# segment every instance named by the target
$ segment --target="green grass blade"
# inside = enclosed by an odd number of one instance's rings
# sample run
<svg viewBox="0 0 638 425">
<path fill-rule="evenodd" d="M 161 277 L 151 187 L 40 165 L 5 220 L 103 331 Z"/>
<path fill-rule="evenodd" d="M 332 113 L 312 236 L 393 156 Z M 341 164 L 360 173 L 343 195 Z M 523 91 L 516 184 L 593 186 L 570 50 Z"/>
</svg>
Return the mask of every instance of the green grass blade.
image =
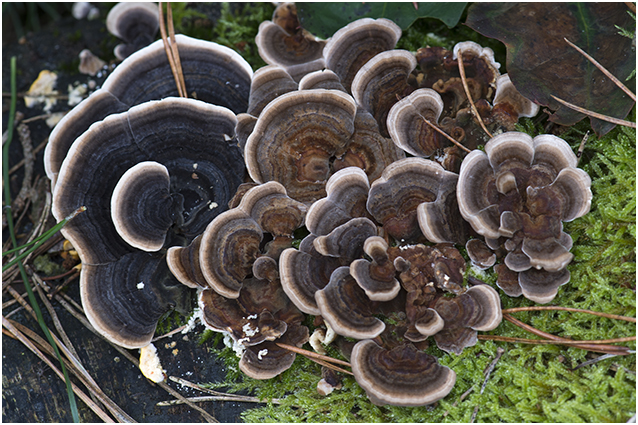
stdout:
<svg viewBox="0 0 638 425">
<path fill-rule="evenodd" d="M 12 141 L 17 97 L 16 80 L 16 57 L 11 57 L 11 100 L 8 125 L 7 126 L 7 140 L 3 148 L 2 169 L 5 198 L 5 211 L 10 237 L 14 247 L 18 246 L 14 226 L 11 205 L 11 197 L 9 183 L 9 147 Z M 18 264 L 20 272 L 29 300 L 38 320 L 40 326 L 51 346 L 52 346 L 59 361 L 65 378 L 66 387 L 73 419 L 77 424 L 79 421 L 79 417 L 76 399 L 72 389 L 70 378 L 62 360 L 61 354 L 46 325 L 40 309 L 30 284 L 24 265 L 20 262 Z"/>
</svg>

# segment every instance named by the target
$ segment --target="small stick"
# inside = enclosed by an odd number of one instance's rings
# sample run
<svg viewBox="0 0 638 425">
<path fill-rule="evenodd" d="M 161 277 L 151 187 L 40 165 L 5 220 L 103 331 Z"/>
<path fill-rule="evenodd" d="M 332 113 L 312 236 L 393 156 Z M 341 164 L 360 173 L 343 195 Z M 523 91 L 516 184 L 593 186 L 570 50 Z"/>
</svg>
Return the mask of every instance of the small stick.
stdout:
<svg viewBox="0 0 638 425">
<path fill-rule="evenodd" d="M 490 364 L 486 370 L 484 374 L 485 374 L 485 379 L 482 385 L 480 392 L 482 395 L 487 384 L 489 378 L 497 363 L 505 351 L 503 348 L 499 347 L 497 349 L 497 353 L 494 359 Z"/>
<path fill-rule="evenodd" d="M 589 136 L 589 129 L 584 136 L 579 147 L 576 155 L 577 157 L 577 165 L 579 163 L 584 150 L 584 148 Z"/>
<path fill-rule="evenodd" d="M 584 362 L 572 369 L 569 370 L 574 371 L 580 368 L 594 364 L 598 362 L 609 358 L 615 357 L 618 355 L 612 354 L 605 354 Z"/>
<path fill-rule="evenodd" d="M 484 131 L 491 139 L 494 136 L 489 132 L 484 124 L 480 115 L 477 110 L 470 93 L 469 87 L 467 83 L 464 67 L 462 56 L 462 52 L 459 48 L 458 55 L 458 65 L 459 71 L 464 89 L 469 102 L 473 113 Z"/>
<path fill-rule="evenodd" d="M 280 347 L 288 350 L 305 356 L 312 359 L 315 359 L 338 364 L 344 366 L 351 367 L 351 365 L 347 362 L 327 356 L 321 355 L 317 353 L 299 348 L 294 346 L 282 343 L 276 342 L 275 344 Z"/>
<path fill-rule="evenodd" d="M 474 423 L 475 419 L 476 419 L 479 408 L 478 404 L 477 406 L 475 406 L 472 416 L 471 415 L 470 423 Z"/>
<path fill-rule="evenodd" d="M 559 342 L 555 340 L 546 339 L 542 340 L 500 336 L 494 335 L 479 335 L 479 339 L 497 341 L 534 344 L 555 344 L 568 345 L 591 344 L 597 345 L 635 341 L 637 336 L 600 340 L 563 340 Z"/>
<path fill-rule="evenodd" d="M 180 97 L 187 97 L 185 91 L 180 83 L 179 74 L 177 68 L 176 62 L 174 57 L 172 49 L 169 45 L 169 39 L 168 41 L 167 31 L 164 24 L 163 7 L 163 2 L 159 2 L 159 23 L 161 35 L 166 53 L 168 61 L 172 71 L 175 80 L 178 93 Z"/>
<path fill-rule="evenodd" d="M 155 342 L 161 339 L 172 336 L 173 335 L 180 332 L 185 329 L 188 325 L 183 325 L 163 335 L 158 336 L 152 339 L 151 342 Z"/>
<path fill-rule="evenodd" d="M 592 117 L 615 124 L 624 126 L 632 128 L 636 128 L 636 123 L 612 117 L 600 114 L 580 107 L 563 100 L 553 95 L 550 96 L 560 103 L 568 107 L 586 115 Z"/>
<path fill-rule="evenodd" d="M 354 376 L 354 374 L 353 373 L 349 371 L 332 364 L 321 360 L 310 358 L 309 359 L 311 360 L 322 366 L 327 367 L 325 368 L 331 369 L 335 371 L 345 373 Z"/>
<path fill-rule="evenodd" d="M 425 117 L 422 117 L 425 122 L 435 130 L 441 134 L 449 140 L 458 147 L 469 153 L 472 151 L 470 150 L 457 141 L 435 125 Z"/>
<path fill-rule="evenodd" d="M 168 29 L 168 33 L 171 43 L 171 48 L 173 53 L 173 57 L 175 61 L 178 81 L 181 86 L 183 97 L 188 97 L 187 94 L 184 77 L 179 54 L 174 30 L 172 12 L 172 8 L 170 2 L 167 2 L 167 13 Z"/>
<path fill-rule="evenodd" d="M 598 62 L 591 56 L 566 38 L 563 38 L 566 42 L 580 53 L 592 63 L 602 72 L 610 79 L 622 90 L 636 103 L 636 95 L 632 92 L 610 72 Z"/>
<path fill-rule="evenodd" d="M 605 313 L 581 309 L 567 307 L 553 306 L 531 306 L 527 307 L 521 307 L 506 309 L 501 310 L 503 313 L 508 314 L 525 311 L 540 311 L 549 310 L 577 312 L 585 313 L 602 317 L 636 323 L 636 318 Z"/>
<path fill-rule="evenodd" d="M 195 397 L 188 397 L 182 400 L 178 399 L 174 400 L 161 401 L 155 404 L 161 407 L 177 405 L 186 403 L 184 400 L 192 403 L 212 401 L 227 401 L 244 402 L 263 403 L 267 403 L 266 401 L 262 401 L 255 397 L 250 400 L 235 396 L 199 396 Z M 271 401 L 275 404 L 280 404 L 280 402 Z"/>
<path fill-rule="evenodd" d="M 12 174 L 25 164 L 25 160 L 23 159 L 22 159 L 8 171 L 10 175 Z M 44 141 L 40 143 L 37 147 L 33 149 L 33 154 L 35 154 L 42 150 L 46 145 L 48 142 L 48 136 Z M 25 120 L 22 122 L 26 122 L 29 120 Z"/>
<path fill-rule="evenodd" d="M 231 401 L 261 402 L 264 402 L 256 397 L 241 395 L 225 393 L 216 391 L 196 384 L 181 378 L 173 376 L 170 376 L 169 379 L 174 382 L 178 383 L 181 385 L 189 387 L 200 391 L 205 392 L 217 397 L 230 397 L 235 398 Z M 272 399 L 271 402 L 278 404 L 280 403 L 280 399 Z"/>
</svg>

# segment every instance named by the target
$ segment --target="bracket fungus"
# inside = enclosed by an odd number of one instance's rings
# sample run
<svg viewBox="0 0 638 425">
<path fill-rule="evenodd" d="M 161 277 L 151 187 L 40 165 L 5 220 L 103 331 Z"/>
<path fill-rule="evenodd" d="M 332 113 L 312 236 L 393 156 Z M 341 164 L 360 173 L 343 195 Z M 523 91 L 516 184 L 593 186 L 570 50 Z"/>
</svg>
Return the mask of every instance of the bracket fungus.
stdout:
<svg viewBox="0 0 638 425">
<path fill-rule="evenodd" d="M 94 123 L 102 120 L 109 115 L 126 111 L 136 105 L 152 100 L 157 100 L 178 95 L 173 75 L 170 68 L 162 42 L 158 40 L 149 46 L 136 52 L 121 63 L 108 77 L 101 88 L 82 101 L 57 124 L 51 134 L 45 150 L 44 158 L 45 170 L 54 187 L 62 163 L 72 143 Z M 248 64 L 239 54 L 228 48 L 211 42 L 195 39 L 178 34 L 175 39 L 179 46 L 181 60 L 187 92 L 202 101 L 227 108 L 236 114 L 243 112 L 247 109 L 252 70 Z M 233 132 L 229 132 L 227 137 L 232 137 Z"/>
<path fill-rule="evenodd" d="M 378 345 L 374 340 L 366 339 L 357 343 L 352 350 L 351 358 L 352 368 L 357 382 L 366 392 L 370 400 L 376 405 L 419 406 L 431 404 L 446 396 L 452 389 L 456 381 L 456 373 L 447 367 L 439 365 L 436 358 L 416 349 L 411 343 L 404 344 L 388 350 Z"/>
<path fill-rule="evenodd" d="M 297 17 L 296 7 L 294 3 L 280 3 L 273 14 L 272 21 L 264 21 L 260 24 L 255 41 L 260 56 L 267 64 L 282 66 L 297 82 L 307 73 L 319 70 L 324 68 L 323 49 L 326 42 L 315 37 L 302 28 Z"/>
<path fill-rule="evenodd" d="M 119 60 L 123 60 L 140 49 L 147 46 L 153 42 L 159 28 L 159 11 L 156 3 L 138 2 L 119 2 L 110 10 L 106 20 L 106 25 L 109 32 L 115 36 L 125 41 L 125 43 L 117 45 L 114 50 L 114 54 Z"/>
<path fill-rule="evenodd" d="M 74 142 L 62 164 L 53 195 L 53 215 L 60 221 L 81 206 L 86 206 L 86 212 L 67 224 L 62 231 L 76 249 L 83 263 L 80 284 L 83 306 L 92 325 L 114 343 L 128 348 L 145 346 L 151 340 L 158 318 L 170 308 L 188 301 L 188 296 L 166 267 L 163 251 L 148 253 L 139 250 L 155 251 L 167 245 L 189 243 L 222 209 L 210 206 L 227 203 L 243 179 L 245 171 L 240 150 L 226 138 L 233 133 L 236 122 L 235 116 L 230 110 L 191 99 L 169 98 L 138 105 L 123 113 L 111 115 L 94 125 Z"/>
<path fill-rule="evenodd" d="M 334 33 L 325 46 L 323 54 L 327 68 L 335 72 L 339 77 L 345 89 L 350 93 L 352 82 L 360 68 L 373 57 L 382 52 L 394 48 L 402 33 L 400 27 L 390 20 L 382 18 L 378 19 L 364 18 L 352 22 Z"/>
<path fill-rule="evenodd" d="M 492 138 L 485 147 L 485 152 L 474 151 L 468 155 L 462 164 L 457 193 L 458 202 L 461 213 L 477 232 L 489 240 L 503 238 L 503 246 L 507 253 L 503 262 L 509 269 L 519 274 L 518 281 L 521 293 L 527 298 L 540 303 L 547 303 L 556 296 L 558 287 L 569 280 L 569 274 L 565 268 L 574 256 L 569 251 L 572 244 L 571 238 L 563 230 L 562 221 L 571 221 L 586 214 L 590 209 L 592 194 L 590 189 L 591 181 L 587 173 L 575 167 L 578 159 L 564 140 L 552 135 L 541 135 L 534 138 L 520 132 L 507 132 Z M 517 293 L 518 289 L 507 286 L 506 293 Z M 512 281 L 508 277 L 502 281 Z"/>
</svg>

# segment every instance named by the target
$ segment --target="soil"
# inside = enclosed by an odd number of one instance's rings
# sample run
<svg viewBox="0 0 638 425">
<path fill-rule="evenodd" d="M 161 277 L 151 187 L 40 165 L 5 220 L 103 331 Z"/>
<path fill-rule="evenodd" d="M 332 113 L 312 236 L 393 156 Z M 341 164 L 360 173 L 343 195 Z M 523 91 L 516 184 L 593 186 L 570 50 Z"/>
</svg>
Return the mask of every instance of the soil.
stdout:
<svg viewBox="0 0 638 425">
<path fill-rule="evenodd" d="M 100 18 L 90 21 L 86 19 L 78 20 L 71 16 L 71 3 L 55 6 L 62 16 L 55 22 L 43 22 L 40 31 L 29 32 L 19 40 L 6 21 L 5 4 L 3 4 L 2 85 L 3 97 L 2 108 L 3 132 L 7 128 L 10 100 L 10 58 L 17 57 L 17 90 L 19 94 L 26 92 L 42 70 L 49 70 L 58 73 L 57 88 L 61 95 L 67 95 L 69 85 L 89 84 L 92 79 L 98 88 L 107 76 L 108 70 L 93 77 L 78 73 L 79 52 L 86 48 L 110 64 L 115 64 L 113 49 L 120 41 L 106 31 L 104 18 L 112 4 L 95 3 L 100 10 Z M 101 338 L 93 334 L 58 304 L 54 302 L 55 312 L 78 353 L 80 360 L 104 392 L 135 420 L 142 422 L 202 422 L 201 414 L 187 406 L 158 407 L 155 403 L 174 398 L 165 391 L 142 376 L 138 369 Z M 2 422 L 73 422 L 65 385 L 46 364 L 19 342 L 3 333 L 2 338 L 2 357 L 3 389 Z M 221 364 L 209 351 L 212 342 L 198 344 L 196 334 L 201 328 L 185 336 L 180 334 L 155 343 L 163 366 L 169 376 L 175 376 L 197 382 L 221 382 L 226 375 Z M 206 402 L 199 405 L 221 422 L 238 422 L 242 411 L 255 404 L 229 402 Z M 3 289 L 3 315 L 36 331 L 43 336 L 38 326 L 17 304 L 5 305 L 14 299 Z M 41 118 L 28 123 L 33 148 L 46 141 L 51 130 Z M 9 155 L 9 168 L 14 167 L 23 157 L 21 144 L 15 132 Z M 27 119 L 43 115 L 42 105 L 31 108 L 26 107 L 23 98 L 19 96 L 16 109 Z M 43 149 L 35 156 L 34 179 L 44 180 L 43 189 L 49 187 L 43 165 Z M 84 422 L 98 422 L 102 421 L 82 401 L 78 401 L 80 420 Z M 10 176 L 12 199 L 17 195 L 24 176 L 24 166 Z M 19 233 L 28 233 L 34 222 L 35 213 L 31 210 L 15 231 Z M 168 385 L 186 396 L 206 395 L 169 381 Z M 59 99 L 51 112 L 66 112 L 72 108 L 65 99 Z M 65 292 L 79 303 L 79 290 L 75 279 Z M 40 303 L 50 328 L 55 329 L 49 315 Z M 209 5 L 212 21 L 218 10 L 219 3 L 216 8 Z M 18 292 L 23 293 L 23 287 L 14 281 L 12 285 Z M 9 238 L 3 225 L 3 244 Z M 134 357 L 140 356 L 137 350 L 129 350 Z"/>
</svg>

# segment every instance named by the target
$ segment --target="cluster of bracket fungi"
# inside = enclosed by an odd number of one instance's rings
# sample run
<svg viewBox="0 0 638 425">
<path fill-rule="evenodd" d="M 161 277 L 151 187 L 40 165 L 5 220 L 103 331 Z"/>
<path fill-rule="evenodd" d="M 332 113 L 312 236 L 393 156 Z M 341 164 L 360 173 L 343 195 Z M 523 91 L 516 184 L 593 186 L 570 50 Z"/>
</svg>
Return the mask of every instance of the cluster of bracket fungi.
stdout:
<svg viewBox="0 0 638 425">
<path fill-rule="evenodd" d="M 159 317 L 171 308 L 188 310 L 191 288 L 196 288 L 203 321 L 208 328 L 228 334 L 241 354 L 240 368 L 251 377 L 267 380 L 289 368 L 296 355 L 276 343 L 298 346 L 333 340 L 350 360 L 354 376 L 374 404 L 413 406 L 430 404 L 447 395 L 455 383 L 455 373 L 424 352 L 430 336 L 441 350 L 458 354 L 477 342 L 477 332 L 496 329 L 502 318 L 499 294 L 490 285 L 465 286 L 466 261 L 454 245 L 465 245 L 472 262 L 482 268 L 496 267 L 499 287 L 507 294 L 546 303 L 555 297 L 558 286 L 568 281 L 571 241 L 561 224 L 588 213 L 591 197 L 589 176 L 576 167 L 576 157 L 566 142 L 550 134 L 533 138 L 511 130 L 520 116 L 534 116 L 539 108 L 521 96 L 496 63 L 491 50 L 470 42 L 457 44 L 452 52 L 432 46 L 415 52 L 394 49 L 402 31 L 388 19 L 360 19 L 341 29 L 325 42 L 300 28 L 293 4 L 279 5 L 272 20 L 261 24 L 257 38 L 260 55 L 269 65 L 254 72 L 239 55 L 219 44 L 176 36 L 188 98 L 179 98 L 161 40 L 132 54 L 119 65 L 101 87 L 63 119 L 52 134 L 46 153 L 46 168 L 54 189 L 54 216 L 60 221 L 81 206 L 88 208 L 62 230 L 82 257 L 81 292 L 84 309 L 92 325 L 112 342 L 131 349 L 149 345 Z M 461 54 L 468 88 L 486 127 L 499 135 L 490 140 L 473 116 L 459 72 Z M 314 335 L 302 324 L 307 313 L 321 319 Z M 436 130 L 445 132 L 472 152 L 468 155 Z M 307 235 L 293 248 L 299 234 Z"/>
</svg>

